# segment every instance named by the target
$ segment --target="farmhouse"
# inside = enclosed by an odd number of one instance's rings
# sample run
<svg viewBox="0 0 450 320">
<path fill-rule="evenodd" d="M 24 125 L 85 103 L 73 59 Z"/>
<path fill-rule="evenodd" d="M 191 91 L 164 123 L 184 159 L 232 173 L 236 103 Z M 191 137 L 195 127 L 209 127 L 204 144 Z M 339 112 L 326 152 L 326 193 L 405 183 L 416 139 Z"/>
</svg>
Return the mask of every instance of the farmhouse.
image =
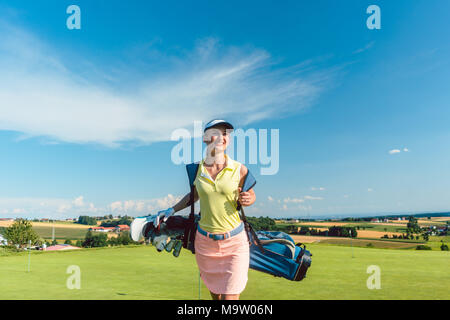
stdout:
<svg viewBox="0 0 450 320">
<path fill-rule="evenodd" d="M 129 231 L 130 229 L 131 228 L 127 225 L 119 225 L 115 227 L 115 231 L 118 232 L 125 231 Z"/>
<path fill-rule="evenodd" d="M 89 231 L 102 232 L 111 232 L 115 231 L 116 228 L 114 227 L 92 227 L 88 229 Z"/>
</svg>

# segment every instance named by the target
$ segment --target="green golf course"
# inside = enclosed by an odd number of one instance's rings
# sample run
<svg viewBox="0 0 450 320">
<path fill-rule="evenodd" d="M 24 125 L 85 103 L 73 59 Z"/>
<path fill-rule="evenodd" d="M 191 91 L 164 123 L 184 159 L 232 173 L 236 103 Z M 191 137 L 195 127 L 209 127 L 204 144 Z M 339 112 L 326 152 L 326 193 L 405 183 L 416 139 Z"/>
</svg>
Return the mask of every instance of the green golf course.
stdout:
<svg viewBox="0 0 450 320">
<path fill-rule="evenodd" d="M 153 246 L 130 246 L 126 247 L 98 248 L 58 252 L 34 252 L 30 255 L 31 271 L 27 273 L 29 253 L 0 255 L 0 299 L 193 299 L 199 299 L 199 276 L 194 255 L 185 249 L 177 259 L 167 252 L 158 253 Z M 270 300 L 277 299 L 444 299 L 450 299 L 450 276 L 449 272 L 450 252 L 360 248 L 315 244 L 311 244 L 307 247 L 313 254 L 313 261 L 306 278 L 300 282 L 293 282 L 252 270 L 249 273 L 249 281 L 240 299 Z M 81 271 L 81 289 L 68 289 L 66 283 L 71 275 L 66 272 L 70 265 L 77 265 Z M 368 289 L 366 282 L 370 275 L 366 269 L 372 265 L 380 266 L 381 289 Z M 200 293 L 201 299 L 211 299 L 207 289 L 202 282 Z"/>
</svg>

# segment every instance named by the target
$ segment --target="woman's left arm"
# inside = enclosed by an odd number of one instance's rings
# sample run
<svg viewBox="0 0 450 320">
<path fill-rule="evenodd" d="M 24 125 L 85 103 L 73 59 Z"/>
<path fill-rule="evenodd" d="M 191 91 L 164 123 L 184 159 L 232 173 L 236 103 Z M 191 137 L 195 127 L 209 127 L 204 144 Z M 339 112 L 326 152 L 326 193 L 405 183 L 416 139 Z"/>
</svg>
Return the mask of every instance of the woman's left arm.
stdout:
<svg viewBox="0 0 450 320">
<path fill-rule="evenodd" d="M 240 173 L 239 194 L 239 201 L 242 206 L 248 206 L 252 205 L 255 201 L 256 200 L 256 196 L 254 191 L 253 188 L 249 190 L 246 192 L 240 192 L 242 191 L 242 187 L 244 183 L 246 176 L 248 172 L 248 168 L 246 168 L 246 166 L 242 164 L 240 169 Z"/>
</svg>

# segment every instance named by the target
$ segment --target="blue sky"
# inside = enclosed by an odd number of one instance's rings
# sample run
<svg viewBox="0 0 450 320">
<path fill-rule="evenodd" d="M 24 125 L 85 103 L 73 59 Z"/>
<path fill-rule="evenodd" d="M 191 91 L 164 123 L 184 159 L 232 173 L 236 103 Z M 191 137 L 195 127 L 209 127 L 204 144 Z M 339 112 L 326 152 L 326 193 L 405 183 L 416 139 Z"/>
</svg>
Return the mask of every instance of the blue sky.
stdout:
<svg viewBox="0 0 450 320">
<path fill-rule="evenodd" d="M 193 129 L 193 123 L 223 116 L 244 130 L 279 129 L 279 171 L 274 175 L 260 175 L 261 164 L 247 164 L 258 179 L 256 205 L 247 210 L 249 215 L 296 217 L 446 211 L 450 210 L 450 80 L 449 2 L 444 0 L 350 1 L 285 1 L 281 4 L 270 1 L 194 1 L 16 1 L 0 1 L 0 144 L 3 150 L 0 159 L 0 217 L 74 217 L 82 214 L 101 215 L 110 213 L 136 215 L 152 213 L 171 205 L 188 191 L 184 166 L 171 162 L 171 150 L 179 142 L 171 141 L 171 133 L 178 128 Z M 368 5 L 377 4 L 381 10 L 381 30 L 369 30 L 366 25 Z M 66 9 L 73 3 L 81 8 L 81 30 L 68 30 Z"/>
</svg>

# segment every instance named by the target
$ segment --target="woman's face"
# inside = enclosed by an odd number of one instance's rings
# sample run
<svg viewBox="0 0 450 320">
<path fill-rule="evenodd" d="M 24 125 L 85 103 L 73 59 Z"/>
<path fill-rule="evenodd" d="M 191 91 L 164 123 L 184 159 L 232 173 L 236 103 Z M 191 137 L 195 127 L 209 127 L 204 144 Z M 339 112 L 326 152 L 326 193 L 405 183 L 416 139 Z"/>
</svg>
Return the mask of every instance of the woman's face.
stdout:
<svg viewBox="0 0 450 320">
<path fill-rule="evenodd" d="M 204 142 L 207 144 L 208 148 L 213 148 L 217 152 L 224 152 L 228 146 L 230 142 L 230 132 L 228 131 L 226 126 L 218 126 L 207 130 L 206 131 L 204 135 Z"/>
</svg>

